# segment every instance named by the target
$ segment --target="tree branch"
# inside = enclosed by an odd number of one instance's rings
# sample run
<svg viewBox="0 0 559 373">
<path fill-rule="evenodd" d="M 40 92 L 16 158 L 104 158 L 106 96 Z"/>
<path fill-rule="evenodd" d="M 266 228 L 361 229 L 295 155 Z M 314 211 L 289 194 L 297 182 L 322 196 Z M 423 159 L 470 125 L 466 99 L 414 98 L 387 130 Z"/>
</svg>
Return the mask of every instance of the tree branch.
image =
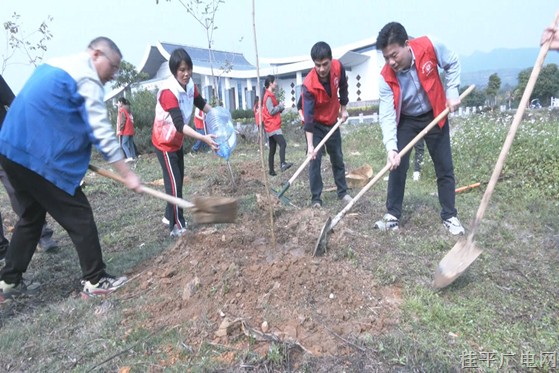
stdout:
<svg viewBox="0 0 559 373">
<path fill-rule="evenodd" d="M 269 208 L 270 218 L 270 229 L 271 233 L 272 249 L 274 253 L 276 250 L 276 244 L 275 240 L 274 229 L 273 206 L 269 188 L 267 172 L 266 171 L 264 159 L 263 141 L 263 137 L 262 133 L 263 129 L 262 118 L 262 114 L 259 114 L 259 141 L 260 151 L 261 165 L 264 177 L 265 185 Z M 255 0 L 252 0 L 252 16 L 253 30 L 254 40 L 256 59 L 257 81 L 257 90 L 260 90 L 261 84 L 260 80 L 259 61 L 258 51 L 257 46 L 257 42 L 255 20 Z M 262 113 L 262 96 L 263 95 L 259 94 L 259 107 Z"/>
</svg>

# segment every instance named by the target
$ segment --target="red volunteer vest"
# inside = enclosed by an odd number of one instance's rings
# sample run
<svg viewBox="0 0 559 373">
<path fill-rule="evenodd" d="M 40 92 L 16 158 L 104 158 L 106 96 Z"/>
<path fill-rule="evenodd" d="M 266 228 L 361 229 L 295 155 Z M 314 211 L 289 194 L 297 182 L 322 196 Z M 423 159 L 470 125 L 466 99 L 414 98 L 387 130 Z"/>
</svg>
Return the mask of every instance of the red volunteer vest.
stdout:
<svg viewBox="0 0 559 373">
<path fill-rule="evenodd" d="M 281 127 L 281 117 L 280 112 L 272 116 L 269 112 L 267 108 L 266 101 L 269 96 L 272 100 L 273 106 L 276 107 L 278 103 L 274 94 L 273 95 L 267 88 L 263 98 L 262 109 L 262 119 L 264 124 L 265 132 L 270 133 L 280 129 Z"/>
<path fill-rule="evenodd" d="M 204 119 L 200 119 L 195 116 L 194 119 L 195 128 L 199 130 L 203 130 L 204 128 Z M 204 112 L 199 110 L 200 109 L 196 109 L 194 110 L 199 111 L 199 113 L 202 117 L 203 118 L 205 117 L 205 113 Z"/>
<path fill-rule="evenodd" d="M 339 115 L 340 105 L 338 95 L 339 84 L 341 77 L 341 66 L 339 60 L 333 59 L 331 63 L 330 78 L 331 98 L 326 92 L 320 81 L 316 70 L 313 68 L 306 77 L 303 84 L 315 99 L 314 114 L 314 121 L 329 126 L 334 125 L 337 121 Z"/>
<path fill-rule="evenodd" d="M 134 134 L 134 126 L 133 119 L 132 115 L 129 114 L 126 109 L 122 108 L 119 111 L 124 113 L 126 118 L 126 122 L 123 130 L 121 134 L 123 136 L 133 136 Z"/>
<path fill-rule="evenodd" d="M 258 125 L 259 127 L 260 117 L 260 112 L 258 108 L 258 103 L 254 105 L 253 109 L 255 117 L 257 127 Z"/>
<path fill-rule="evenodd" d="M 415 56 L 415 63 L 417 74 L 423 88 L 427 94 L 433 109 L 434 116 L 436 117 L 446 109 L 446 98 L 443 86 L 438 73 L 437 64 L 438 62 L 434 48 L 431 41 L 427 37 L 423 36 L 409 41 L 410 46 Z M 393 92 L 397 121 L 399 121 L 400 115 L 400 87 L 394 70 L 386 63 L 381 72 L 381 74 Z M 443 127 L 446 120 L 444 117 L 439 123 L 439 127 Z"/>
<path fill-rule="evenodd" d="M 179 150 L 183 143 L 184 135 L 176 131 L 174 124 L 170 115 L 161 105 L 160 98 L 163 91 L 168 90 L 176 97 L 183 117 L 183 121 L 187 126 L 190 121 L 190 118 L 193 111 L 193 103 L 196 90 L 192 78 L 184 90 L 180 85 L 174 76 L 171 75 L 168 79 L 164 81 L 157 95 L 157 100 L 155 110 L 154 126 L 152 136 L 152 142 L 155 147 L 163 152 L 175 152 Z"/>
</svg>

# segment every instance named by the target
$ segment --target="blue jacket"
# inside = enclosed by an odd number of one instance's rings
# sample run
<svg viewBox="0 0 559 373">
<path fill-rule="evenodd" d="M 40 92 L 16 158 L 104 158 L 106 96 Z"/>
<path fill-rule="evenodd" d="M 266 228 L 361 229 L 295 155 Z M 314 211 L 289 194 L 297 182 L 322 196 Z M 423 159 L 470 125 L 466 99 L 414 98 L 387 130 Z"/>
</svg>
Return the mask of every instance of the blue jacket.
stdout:
<svg viewBox="0 0 559 373">
<path fill-rule="evenodd" d="M 98 148 L 108 162 L 112 163 L 123 158 L 116 138 L 108 121 L 106 106 L 103 100 L 103 87 L 90 56 L 85 52 L 78 55 L 50 60 L 37 68 L 11 105 L 0 132 L 0 153 L 9 159 L 37 173 L 71 195 L 75 192 L 86 172 L 91 156 L 92 144 Z"/>
</svg>

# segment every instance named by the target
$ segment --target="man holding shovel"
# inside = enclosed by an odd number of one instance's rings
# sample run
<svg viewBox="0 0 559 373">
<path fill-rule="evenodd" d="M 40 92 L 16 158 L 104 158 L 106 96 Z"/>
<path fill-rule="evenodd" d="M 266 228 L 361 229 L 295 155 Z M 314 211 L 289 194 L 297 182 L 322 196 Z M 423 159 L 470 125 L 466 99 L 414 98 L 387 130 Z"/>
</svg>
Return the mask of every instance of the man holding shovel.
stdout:
<svg viewBox="0 0 559 373">
<path fill-rule="evenodd" d="M 14 230 L 11 243 L 6 256 L 6 263 L 0 274 L 0 303 L 22 295 L 31 296 L 38 290 L 38 284 L 23 280 L 22 275 L 27 269 L 39 240 L 47 211 L 67 232 L 75 246 L 81 266 L 84 286 L 83 292 L 87 295 L 108 294 L 127 282 L 126 277 L 117 277 L 106 274 L 97 230 L 91 207 L 79 184 L 86 172 L 89 164 L 92 144 L 96 145 L 106 159 L 122 176 L 128 188 L 137 191 L 141 190 L 140 179 L 126 166 L 118 143 L 107 117 L 103 85 L 114 78 L 120 67 L 122 54 L 113 41 L 103 36 L 91 41 L 86 51 L 76 55 L 49 60 L 36 69 L 12 104 L 0 132 L 0 163 L 8 176 L 23 210 Z"/>
<path fill-rule="evenodd" d="M 389 177 L 386 203 L 387 211 L 382 220 L 375 223 L 376 228 L 388 230 L 398 230 L 401 215 L 407 174 L 409 164 L 409 152 L 400 158 L 399 152 L 435 118 L 448 107 L 452 113 L 460 104 L 458 90 L 460 82 L 460 64 L 457 54 L 447 49 L 445 45 L 435 39 L 425 36 L 410 40 L 404 27 L 395 21 L 383 26 L 377 38 L 377 48 L 382 51 L 386 63 L 379 78 L 380 100 L 380 123 L 383 134 L 383 142 L 387 151 L 387 161 L 392 165 Z M 424 138 L 435 167 L 437 178 L 439 200 L 442 208 L 441 215 L 444 227 L 453 235 L 465 234 L 465 230 L 457 218 L 457 211 L 455 207 L 455 182 L 450 142 L 448 118 L 444 118 Z M 446 71 L 447 88 L 446 96 L 438 71 L 438 66 Z"/>
<path fill-rule="evenodd" d="M 333 59 L 330 46 L 324 42 L 318 42 L 311 48 L 311 57 L 315 66 L 306 77 L 303 84 L 303 100 L 304 126 L 307 142 L 307 151 L 313 160 L 309 165 L 310 181 L 313 208 L 319 208 L 322 204 L 321 196 L 323 185 L 321 174 L 321 165 L 322 151 L 316 152 L 314 148 L 318 145 L 336 123 L 341 109 L 341 119 L 343 123 L 348 117 L 346 106 L 348 102 L 348 88 L 347 77 L 343 65 L 337 60 Z M 325 143 L 331 161 L 338 198 L 348 203 L 353 199 L 347 194 L 347 186 L 345 176 L 345 167 L 343 159 L 341 135 L 338 127 L 332 136 Z"/>
</svg>

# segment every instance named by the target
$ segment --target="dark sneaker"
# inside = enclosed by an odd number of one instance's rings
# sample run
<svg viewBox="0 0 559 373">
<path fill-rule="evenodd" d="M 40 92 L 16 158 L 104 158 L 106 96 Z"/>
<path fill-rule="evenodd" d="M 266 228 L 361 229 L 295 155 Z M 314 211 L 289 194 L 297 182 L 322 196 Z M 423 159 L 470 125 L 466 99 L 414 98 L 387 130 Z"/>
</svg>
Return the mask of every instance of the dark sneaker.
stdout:
<svg viewBox="0 0 559 373">
<path fill-rule="evenodd" d="M 105 273 L 105 276 L 101 278 L 97 284 L 93 284 L 89 281 L 85 281 L 84 286 L 83 293 L 88 296 L 92 296 L 105 295 L 109 294 L 113 292 L 120 287 L 126 284 L 129 278 L 123 276 L 121 277 L 116 277 Z"/>
<path fill-rule="evenodd" d="M 4 281 L 0 281 L 0 295 L 2 299 L 0 303 L 6 302 L 22 296 L 32 296 L 36 294 L 40 287 L 41 284 L 23 279 L 17 284 L 9 284 Z"/>
<path fill-rule="evenodd" d="M 281 165 L 281 172 L 283 172 L 290 168 L 293 164 L 293 163 L 286 162 Z"/>
<path fill-rule="evenodd" d="M 47 252 L 54 249 L 58 248 L 58 246 L 51 237 L 44 237 L 46 238 L 41 238 L 38 244 L 38 251 L 41 252 Z"/>
<path fill-rule="evenodd" d="M 399 228 L 399 219 L 388 213 L 383 216 L 382 220 L 376 222 L 374 226 L 375 229 L 386 230 L 384 231 L 393 230 L 398 230 Z"/>
<path fill-rule="evenodd" d="M 315 209 L 320 209 L 322 206 L 321 202 L 316 201 L 312 203 L 312 208 Z"/>
<path fill-rule="evenodd" d="M 272 176 L 277 176 L 277 173 L 273 170 L 272 170 L 268 173 Z"/>
</svg>

